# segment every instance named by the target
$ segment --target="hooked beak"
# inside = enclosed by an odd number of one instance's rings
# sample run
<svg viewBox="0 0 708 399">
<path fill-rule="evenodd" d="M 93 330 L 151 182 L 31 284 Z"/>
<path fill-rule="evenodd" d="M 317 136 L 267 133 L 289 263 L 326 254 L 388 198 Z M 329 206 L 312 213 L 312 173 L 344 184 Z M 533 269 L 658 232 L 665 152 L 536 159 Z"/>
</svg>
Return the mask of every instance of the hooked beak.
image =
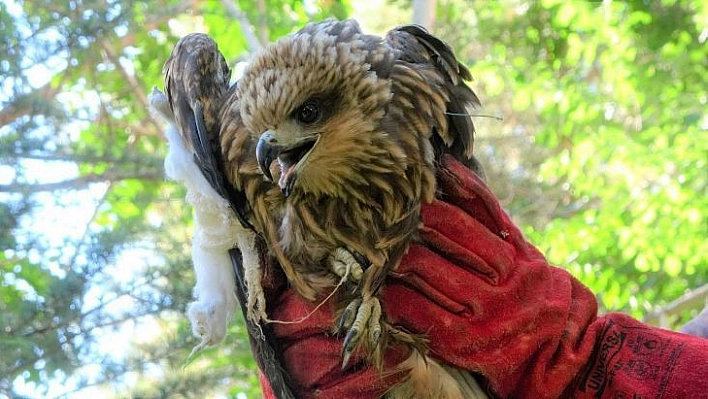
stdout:
<svg viewBox="0 0 708 399">
<path fill-rule="evenodd" d="M 267 130 L 260 137 L 256 147 L 256 157 L 260 168 L 266 177 L 272 181 L 273 179 L 270 169 L 272 163 L 277 157 L 281 170 L 280 179 L 278 183 L 287 198 L 292 191 L 297 177 L 298 170 L 298 166 L 309 154 L 319 139 L 319 135 L 300 138 L 291 143 L 286 144 L 279 142 L 275 131 L 271 130 Z"/>
<path fill-rule="evenodd" d="M 270 171 L 270 166 L 275 159 L 279 156 L 283 148 L 279 144 L 275 136 L 275 132 L 271 130 L 267 130 L 260 137 L 256 147 L 256 155 L 257 161 L 261 170 L 268 179 L 272 181 L 273 179 L 272 175 Z"/>
</svg>

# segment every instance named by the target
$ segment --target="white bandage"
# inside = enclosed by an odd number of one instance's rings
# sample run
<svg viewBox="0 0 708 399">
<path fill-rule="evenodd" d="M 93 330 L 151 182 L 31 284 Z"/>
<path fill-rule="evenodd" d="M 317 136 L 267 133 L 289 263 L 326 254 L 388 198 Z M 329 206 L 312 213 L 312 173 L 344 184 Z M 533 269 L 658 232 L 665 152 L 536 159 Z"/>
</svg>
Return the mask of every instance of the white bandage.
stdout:
<svg viewBox="0 0 708 399">
<path fill-rule="evenodd" d="M 255 247 L 255 233 L 243 227 L 236 218 L 227 201 L 216 193 L 204 177 L 174 124 L 173 116 L 164 110 L 165 94 L 154 90 L 150 99 L 153 106 L 171 123 L 165 134 L 168 141 L 168 151 L 165 161 L 166 176 L 185 185 L 187 192 L 186 200 L 194 207 L 194 232 L 192 244 L 192 259 L 196 277 L 196 283 L 193 293 L 196 300 L 188 305 L 187 312 L 195 336 L 201 337 L 201 342 L 193 352 L 207 346 L 217 344 L 223 340 L 229 323 L 236 309 L 237 301 L 235 294 L 235 278 L 231 261 L 228 251 L 237 246 L 242 252 L 248 294 L 248 317 L 256 323 L 265 318 L 265 301 L 260 283 L 262 275 L 258 254 Z"/>
</svg>

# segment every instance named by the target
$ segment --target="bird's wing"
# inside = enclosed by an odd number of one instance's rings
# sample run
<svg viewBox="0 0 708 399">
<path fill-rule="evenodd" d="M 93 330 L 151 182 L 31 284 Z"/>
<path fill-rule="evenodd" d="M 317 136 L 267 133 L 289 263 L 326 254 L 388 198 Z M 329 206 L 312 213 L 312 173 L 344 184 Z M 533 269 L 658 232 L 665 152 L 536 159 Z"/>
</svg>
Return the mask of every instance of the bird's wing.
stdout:
<svg viewBox="0 0 708 399">
<path fill-rule="evenodd" d="M 230 104 L 234 90 L 229 90 L 230 71 L 216 44 L 209 36 L 202 34 L 190 34 L 181 39 L 173 50 L 164 67 L 166 93 L 175 123 L 188 150 L 193 154 L 195 162 L 210 185 L 220 196 L 228 201 L 231 208 L 246 228 L 253 229 L 248 218 L 249 208 L 244 191 L 232 184 L 227 177 L 220 138 L 222 121 L 221 109 L 238 110 L 238 104 Z M 282 368 L 271 325 L 260 326 L 248 317 L 248 285 L 245 274 L 243 257 L 240 249 L 234 247 L 229 253 L 232 263 L 236 285 L 234 289 L 245 319 L 253 354 L 259 366 L 268 380 L 273 391 L 280 398 L 293 398 L 287 375 Z M 240 118 L 225 120 L 225 123 L 236 123 L 239 137 L 248 138 L 245 130 L 239 125 Z M 261 245 L 256 246 L 261 258 L 268 251 Z M 247 140 L 242 145 L 241 150 L 248 151 Z"/>
<path fill-rule="evenodd" d="M 236 293 L 244 318 L 248 332 L 249 341 L 253 355 L 260 369 L 267 380 L 270 388 L 278 399 L 291 399 L 295 398 L 287 370 L 284 369 L 280 351 L 276 349 L 279 345 L 271 324 L 261 325 L 256 324 L 246 316 L 248 312 L 247 306 L 248 300 L 246 294 L 248 290 L 243 271 L 244 266 L 242 252 L 237 248 L 232 248 L 229 253 L 236 278 Z M 259 251 L 262 255 L 267 252 L 264 241 L 258 237 L 257 244 Z"/>
<path fill-rule="evenodd" d="M 219 51 L 215 42 L 206 34 L 194 33 L 183 37 L 177 44 L 165 64 L 165 88 L 170 106 L 178 129 L 188 149 L 192 152 L 195 162 L 210 185 L 222 198 L 226 199 L 244 227 L 252 228 L 247 216 L 248 212 L 248 203 L 243 193 L 234 189 L 225 176 L 219 141 L 219 110 L 229 87 L 230 71 L 223 56 Z"/>
<path fill-rule="evenodd" d="M 473 155 L 475 128 L 469 115 L 469 109 L 480 106 L 480 102 L 477 96 L 464 82 L 472 79 L 470 72 L 455 56 L 451 48 L 445 43 L 417 25 L 405 25 L 392 30 L 385 36 L 386 43 L 399 54 L 391 75 L 394 82 L 394 101 L 398 101 L 404 108 L 407 104 L 417 111 L 421 126 L 433 124 L 433 132 L 430 138 L 437 160 L 443 152 L 450 154 L 473 169 L 477 169 L 479 165 Z M 412 112 L 405 116 L 411 116 Z"/>
</svg>

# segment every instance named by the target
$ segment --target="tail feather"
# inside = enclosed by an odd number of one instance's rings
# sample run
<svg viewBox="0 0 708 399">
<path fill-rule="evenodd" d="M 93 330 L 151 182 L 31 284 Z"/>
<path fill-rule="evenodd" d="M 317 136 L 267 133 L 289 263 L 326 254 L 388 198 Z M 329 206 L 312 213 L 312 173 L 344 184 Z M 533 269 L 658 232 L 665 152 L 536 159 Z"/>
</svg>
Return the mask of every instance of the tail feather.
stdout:
<svg viewBox="0 0 708 399">
<path fill-rule="evenodd" d="M 389 399 L 406 399 L 419 398 L 442 399 L 486 399 L 487 396 L 470 373 L 466 371 L 444 366 L 414 350 L 410 357 L 397 367 L 397 371 L 409 370 L 408 375 L 403 381 L 389 390 L 385 397 Z"/>
</svg>

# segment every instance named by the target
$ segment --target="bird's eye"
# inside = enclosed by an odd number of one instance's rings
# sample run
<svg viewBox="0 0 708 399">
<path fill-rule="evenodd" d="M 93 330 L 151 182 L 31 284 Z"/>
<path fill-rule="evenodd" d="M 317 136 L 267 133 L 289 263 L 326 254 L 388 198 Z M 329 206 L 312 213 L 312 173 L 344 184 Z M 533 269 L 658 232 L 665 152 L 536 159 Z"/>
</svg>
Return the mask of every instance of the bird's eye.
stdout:
<svg viewBox="0 0 708 399">
<path fill-rule="evenodd" d="M 296 113 L 297 119 L 301 122 L 305 124 L 311 124 L 315 122 L 319 119 L 320 115 L 320 108 L 318 103 L 314 101 L 308 101 L 299 108 Z"/>
</svg>

